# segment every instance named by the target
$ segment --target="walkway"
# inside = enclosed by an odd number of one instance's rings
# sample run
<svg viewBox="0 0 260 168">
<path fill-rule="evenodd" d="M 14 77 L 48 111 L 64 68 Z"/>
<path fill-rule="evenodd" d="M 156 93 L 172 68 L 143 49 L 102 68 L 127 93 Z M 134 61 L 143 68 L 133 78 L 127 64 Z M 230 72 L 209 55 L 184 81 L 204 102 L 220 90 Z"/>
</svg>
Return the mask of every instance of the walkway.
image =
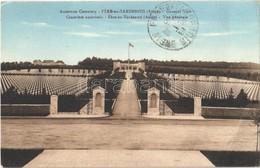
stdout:
<svg viewBox="0 0 260 168">
<path fill-rule="evenodd" d="M 138 101 L 138 97 L 136 92 L 136 88 L 134 80 L 130 80 L 132 74 L 131 72 L 127 72 L 126 75 L 127 80 L 123 80 L 122 86 L 119 94 L 116 100 L 116 101 L 115 105 L 113 109 L 113 115 L 117 117 L 130 118 L 132 118 L 141 116 L 140 106 Z"/>
<path fill-rule="evenodd" d="M 110 116 L 108 114 L 100 115 L 82 115 L 77 112 L 59 112 L 56 114 L 51 114 L 46 117 L 49 118 L 63 118 L 65 119 L 70 118 L 74 119 L 72 118 L 80 118 L 84 119 L 82 118 L 86 119 L 91 118 L 91 119 L 95 118 L 99 119 L 97 118 L 106 118 Z"/>
<path fill-rule="evenodd" d="M 44 168 L 53 167 L 170 167 L 174 167 L 201 166 L 199 167 L 206 166 L 214 166 L 205 156 L 198 151 L 183 151 L 161 150 L 46 150 L 26 165 L 24 167 L 46 167 Z"/>
</svg>

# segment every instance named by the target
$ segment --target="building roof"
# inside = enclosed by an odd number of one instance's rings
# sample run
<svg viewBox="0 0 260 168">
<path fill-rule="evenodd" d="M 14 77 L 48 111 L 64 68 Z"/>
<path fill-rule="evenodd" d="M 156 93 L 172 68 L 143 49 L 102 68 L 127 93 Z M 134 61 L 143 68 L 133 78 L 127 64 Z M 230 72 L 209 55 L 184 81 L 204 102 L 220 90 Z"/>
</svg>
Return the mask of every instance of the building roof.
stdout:
<svg viewBox="0 0 260 168">
<path fill-rule="evenodd" d="M 43 63 L 55 63 L 54 60 L 43 60 Z"/>
<path fill-rule="evenodd" d="M 61 60 L 57 60 L 56 63 L 60 63 L 64 64 L 65 63 Z"/>
<path fill-rule="evenodd" d="M 36 62 L 43 62 L 40 60 L 34 60 L 33 62 L 35 63 Z"/>
</svg>

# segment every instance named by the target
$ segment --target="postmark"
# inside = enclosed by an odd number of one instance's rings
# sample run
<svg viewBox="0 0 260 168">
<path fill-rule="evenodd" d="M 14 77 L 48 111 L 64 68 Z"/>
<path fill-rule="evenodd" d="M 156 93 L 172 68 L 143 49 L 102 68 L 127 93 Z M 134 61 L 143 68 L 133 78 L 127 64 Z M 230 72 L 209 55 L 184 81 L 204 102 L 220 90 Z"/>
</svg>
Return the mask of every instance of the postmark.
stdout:
<svg viewBox="0 0 260 168">
<path fill-rule="evenodd" d="M 199 25 L 198 19 L 194 11 L 191 7 L 186 4 L 182 2 L 176 2 L 170 1 L 172 2 L 163 2 L 157 5 L 153 11 L 151 11 L 150 18 L 148 21 L 147 26 L 149 35 L 152 41 L 162 48 L 169 50 L 180 50 L 188 46 L 192 43 L 196 36 L 198 31 Z"/>
</svg>

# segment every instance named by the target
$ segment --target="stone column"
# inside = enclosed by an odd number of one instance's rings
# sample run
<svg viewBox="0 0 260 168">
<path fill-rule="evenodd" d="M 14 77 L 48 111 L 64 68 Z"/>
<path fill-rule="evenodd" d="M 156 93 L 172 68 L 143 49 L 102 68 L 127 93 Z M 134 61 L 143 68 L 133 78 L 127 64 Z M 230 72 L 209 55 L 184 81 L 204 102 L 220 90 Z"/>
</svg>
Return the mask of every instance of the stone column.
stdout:
<svg viewBox="0 0 260 168">
<path fill-rule="evenodd" d="M 160 90 L 159 90 L 154 87 L 150 89 L 149 88 L 147 95 L 147 115 L 159 116 L 160 114 L 159 110 L 160 94 Z"/>
<path fill-rule="evenodd" d="M 51 115 L 59 113 L 58 112 L 58 95 L 51 95 L 50 106 L 50 113 Z"/>
<path fill-rule="evenodd" d="M 201 116 L 202 107 L 201 98 L 199 97 L 194 97 L 194 116 Z"/>
<path fill-rule="evenodd" d="M 92 114 L 99 115 L 104 115 L 105 113 L 105 89 L 103 89 L 103 88 L 99 86 L 93 89 L 93 110 Z"/>
<path fill-rule="evenodd" d="M 122 67 L 120 67 L 120 62 L 113 62 L 113 70 L 117 69 L 118 68 L 121 70 Z"/>
<path fill-rule="evenodd" d="M 145 63 L 143 62 L 138 62 L 138 64 L 137 71 L 139 67 L 141 69 L 144 71 L 145 71 Z"/>
</svg>

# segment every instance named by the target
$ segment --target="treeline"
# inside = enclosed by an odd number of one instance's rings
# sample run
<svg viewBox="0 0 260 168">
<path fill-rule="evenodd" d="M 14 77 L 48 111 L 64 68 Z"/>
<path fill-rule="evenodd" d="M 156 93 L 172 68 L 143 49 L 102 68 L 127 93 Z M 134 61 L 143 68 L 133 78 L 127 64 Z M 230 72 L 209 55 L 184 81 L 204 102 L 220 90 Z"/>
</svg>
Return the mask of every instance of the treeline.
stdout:
<svg viewBox="0 0 260 168">
<path fill-rule="evenodd" d="M 160 67 L 154 66 L 148 66 L 147 71 L 148 72 L 160 73 L 173 74 L 183 74 L 196 75 L 215 76 L 222 76 L 235 78 L 242 79 L 257 81 L 260 81 L 260 69 L 259 72 L 242 72 L 233 72 L 230 70 L 226 71 L 219 69 L 221 70 L 211 70 L 199 68 L 197 69 L 185 69 L 185 67 L 184 67 L 181 69 L 177 69 L 173 67 L 166 67 L 158 66 Z"/>
<path fill-rule="evenodd" d="M 30 70 L 31 69 L 80 69 L 99 70 L 112 70 L 113 68 L 113 64 L 114 60 L 110 59 L 93 57 L 91 58 L 88 57 L 82 61 L 78 62 L 78 64 L 76 65 L 36 65 L 31 62 L 26 61 L 24 62 L 2 62 L 1 65 L 1 70 L 15 70 L 28 69 L 28 73 Z M 116 61 L 120 61 L 122 60 L 118 60 Z"/>
<path fill-rule="evenodd" d="M 248 62 L 238 62 L 240 63 L 234 62 L 224 62 L 198 61 L 175 61 L 177 60 L 164 61 L 149 59 L 144 59 L 139 61 L 145 62 L 146 65 L 155 66 L 165 66 L 184 67 L 189 67 L 208 68 L 212 68 L 237 69 L 260 69 L 260 64 Z"/>
<path fill-rule="evenodd" d="M 260 81 L 260 71 L 251 72 L 250 70 L 260 69 L 260 64 L 255 63 L 245 62 L 238 63 L 220 62 L 213 62 L 191 61 L 177 61 L 173 60 L 169 61 L 162 61 L 150 59 L 143 59 L 141 60 L 130 60 L 130 63 L 145 62 L 146 66 L 146 71 L 150 72 L 161 73 L 165 73 L 186 74 L 195 75 L 218 76 L 223 76 L 244 79 L 249 80 Z M 113 61 L 126 62 L 128 61 L 119 59 L 115 60 L 112 59 L 92 57 L 93 58 L 87 57 L 85 60 L 79 61 L 77 65 L 47 66 L 34 65 L 30 62 L 5 62 L 1 63 L 1 70 L 8 70 L 31 69 L 47 69 L 45 68 L 54 69 L 54 68 L 61 69 L 85 69 L 108 70 L 113 70 Z M 235 71 L 241 69 L 249 69 L 244 71 Z"/>
<path fill-rule="evenodd" d="M 2 62 L 1 65 L 1 70 L 19 70 L 17 71 L 24 69 L 28 69 L 28 73 L 30 70 L 31 69 L 40 69 L 38 70 L 43 69 L 70 69 L 75 68 L 78 66 L 64 65 L 36 65 L 30 62 L 26 61 L 24 62 Z"/>
<path fill-rule="evenodd" d="M 149 59 L 144 59 L 141 61 L 145 62 L 146 66 L 146 71 L 150 72 L 161 73 L 184 74 L 195 75 L 216 76 L 221 76 L 230 77 L 249 80 L 258 81 L 260 81 L 260 69 L 260 64 L 247 62 L 249 63 L 242 62 L 240 63 L 218 62 L 212 62 L 190 61 L 192 62 L 184 61 L 173 61 L 175 60 L 167 61 L 161 61 Z M 259 70 L 254 72 L 250 71 L 251 70 Z M 243 71 L 239 70 L 242 69 L 247 69 Z"/>
<path fill-rule="evenodd" d="M 18 62 L 20 63 L 16 62 L 2 62 L 1 65 L 1 70 L 14 70 L 27 69 L 33 66 L 34 65 L 30 62 L 26 61 L 27 62 Z"/>
<path fill-rule="evenodd" d="M 78 62 L 78 67 L 81 68 L 100 69 L 98 70 L 112 70 L 113 68 L 113 62 L 116 61 L 112 59 L 100 58 L 95 57 L 89 58 L 89 57 L 87 58 L 82 61 Z"/>
<path fill-rule="evenodd" d="M 144 62 L 149 68 L 149 66 L 156 67 L 160 66 L 179 67 L 184 67 L 205 68 L 209 68 L 230 69 L 260 69 L 260 64 L 248 62 L 239 62 L 241 63 L 233 62 L 214 62 L 208 61 L 210 62 L 200 61 L 177 61 L 175 60 L 165 61 L 149 59 L 136 60 L 132 59 L 129 63 Z M 1 65 L 2 70 L 5 69 L 15 69 L 19 68 L 22 69 L 26 69 L 32 67 L 63 67 L 88 68 L 107 69 L 111 69 L 113 66 L 113 62 L 116 61 L 125 62 L 129 62 L 126 60 L 115 59 L 117 60 L 105 58 L 100 58 L 93 56 L 92 58 L 88 57 L 85 59 L 81 61 L 79 61 L 77 65 L 62 65 L 50 66 L 42 65 L 44 66 L 39 65 L 35 65 L 32 63 L 27 61 L 23 62 L 2 62 Z"/>
</svg>

